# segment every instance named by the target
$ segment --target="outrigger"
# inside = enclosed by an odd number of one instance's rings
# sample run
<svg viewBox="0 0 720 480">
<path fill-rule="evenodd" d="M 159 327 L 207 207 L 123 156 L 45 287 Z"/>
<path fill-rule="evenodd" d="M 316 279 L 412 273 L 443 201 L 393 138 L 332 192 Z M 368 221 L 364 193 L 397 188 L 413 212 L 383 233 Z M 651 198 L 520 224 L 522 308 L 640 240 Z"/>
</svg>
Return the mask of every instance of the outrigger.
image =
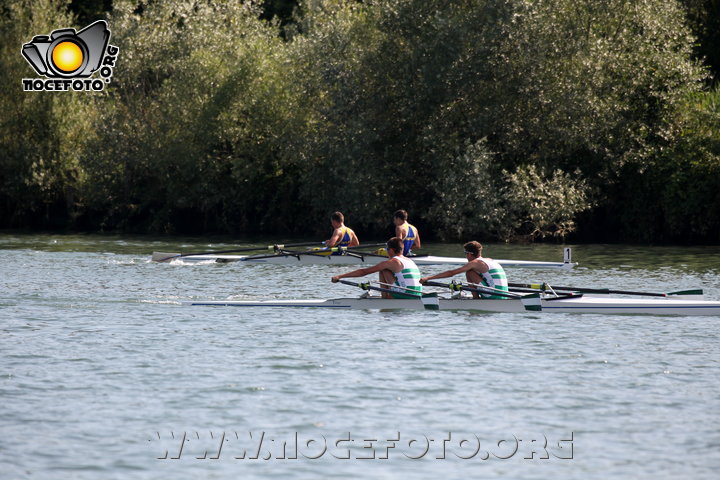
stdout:
<svg viewBox="0 0 720 480">
<path fill-rule="evenodd" d="M 366 291 L 361 297 L 320 300 L 219 300 L 182 302 L 186 305 L 199 306 L 213 306 L 291 308 L 323 308 L 339 310 L 361 309 L 366 310 L 435 310 L 512 313 L 570 313 L 672 315 L 677 316 L 720 316 L 720 301 L 707 301 L 703 299 L 703 291 L 699 289 L 662 293 L 636 292 L 605 289 L 590 289 L 567 287 L 552 287 L 546 284 L 526 284 L 522 287 L 512 287 L 510 292 L 504 292 L 479 285 L 455 283 L 443 284 L 428 281 L 428 285 L 449 288 L 454 294 L 449 297 L 441 297 L 435 292 L 424 294 L 420 296 L 407 294 L 407 298 L 388 299 L 369 295 L 370 291 L 393 291 L 381 286 L 339 280 L 345 284 L 359 287 Z M 462 291 L 475 291 L 482 294 L 507 297 L 503 299 L 473 298 L 462 296 Z M 608 293 L 616 293 L 627 297 L 608 297 Z M 630 298 L 635 296 L 648 296 L 652 298 Z"/>
<path fill-rule="evenodd" d="M 362 251 L 362 247 L 374 247 L 385 244 L 359 246 L 352 249 L 340 248 L 334 248 L 328 249 L 320 248 L 304 251 L 290 250 L 294 247 L 317 245 L 317 244 L 270 245 L 265 248 L 274 252 L 269 254 L 239 255 L 228 254 L 243 251 L 256 251 L 264 247 L 249 249 L 189 254 L 158 252 L 152 253 L 152 262 L 184 262 L 226 263 L 237 262 L 255 264 L 297 265 L 373 265 L 388 259 L 386 255 L 372 252 Z M 505 268 L 562 269 L 571 269 L 577 264 L 572 262 L 570 248 L 565 248 L 563 262 L 557 262 L 495 259 Z M 410 256 L 418 266 L 429 265 L 461 265 L 467 263 L 466 258 L 425 255 Z M 330 253 L 339 253 L 334 255 Z"/>
</svg>

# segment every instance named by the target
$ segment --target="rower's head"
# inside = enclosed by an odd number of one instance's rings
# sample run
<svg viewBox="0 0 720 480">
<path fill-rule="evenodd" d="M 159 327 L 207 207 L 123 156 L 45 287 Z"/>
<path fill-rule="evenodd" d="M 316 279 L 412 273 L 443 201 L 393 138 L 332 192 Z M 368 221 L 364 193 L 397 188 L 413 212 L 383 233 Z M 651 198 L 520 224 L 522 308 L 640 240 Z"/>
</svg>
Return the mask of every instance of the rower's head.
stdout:
<svg viewBox="0 0 720 480">
<path fill-rule="evenodd" d="M 387 241 L 386 246 L 388 252 L 388 256 L 391 257 L 402 255 L 404 249 L 404 245 L 402 241 L 399 237 L 393 237 Z"/>
<path fill-rule="evenodd" d="M 396 225 L 401 225 L 407 221 L 408 217 L 408 212 L 402 209 L 400 209 L 395 212 L 393 216 L 393 220 Z"/>
<path fill-rule="evenodd" d="M 471 255 L 473 259 L 482 256 L 482 250 L 483 246 L 479 242 L 475 241 L 471 241 L 464 244 L 464 250 L 466 255 Z"/>
<path fill-rule="evenodd" d="M 344 216 L 341 212 L 337 211 L 331 215 L 331 222 L 334 228 L 337 228 L 341 226 L 344 222 Z"/>
</svg>

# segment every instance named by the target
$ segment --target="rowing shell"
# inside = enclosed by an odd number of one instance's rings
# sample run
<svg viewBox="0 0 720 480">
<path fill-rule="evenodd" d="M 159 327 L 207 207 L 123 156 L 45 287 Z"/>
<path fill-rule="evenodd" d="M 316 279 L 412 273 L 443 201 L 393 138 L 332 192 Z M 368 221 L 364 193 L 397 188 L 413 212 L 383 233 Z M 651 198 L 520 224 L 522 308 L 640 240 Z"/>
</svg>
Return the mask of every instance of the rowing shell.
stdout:
<svg viewBox="0 0 720 480">
<path fill-rule="evenodd" d="M 180 262 L 184 263 L 191 262 L 211 262 L 220 263 L 241 262 L 255 264 L 290 265 L 374 265 L 388 258 L 375 255 L 320 255 L 311 253 L 305 254 L 297 254 L 279 253 L 275 255 L 257 255 L 253 256 L 235 255 L 198 255 L 186 256 L 175 259 L 180 253 L 153 252 L 152 261 Z M 570 261 L 570 248 L 565 248 L 564 262 L 531 261 L 519 260 L 495 260 L 505 268 L 564 269 L 572 269 L 576 264 Z M 438 265 L 457 266 L 466 264 L 468 259 L 464 258 L 433 256 L 429 255 L 409 257 L 419 266 L 428 265 Z"/>
<path fill-rule="evenodd" d="M 557 313 L 631 314 L 673 315 L 688 316 L 705 315 L 720 316 L 720 301 L 669 299 L 643 299 L 584 296 L 577 298 L 557 299 L 541 298 L 542 312 Z M 344 298 L 322 300 L 284 300 L 256 301 L 242 300 L 198 301 L 184 302 L 185 305 L 200 306 L 266 307 L 289 308 L 322 308 L 338 310 L 422 310 L 426 308 L 419 299 L 385 299 L 376 297 Z M 520 299 L 482 299 L 460 298 L 439 298 L 439 310 L 515 313 L 526 313 L 527 309 Z"/>
</svg>

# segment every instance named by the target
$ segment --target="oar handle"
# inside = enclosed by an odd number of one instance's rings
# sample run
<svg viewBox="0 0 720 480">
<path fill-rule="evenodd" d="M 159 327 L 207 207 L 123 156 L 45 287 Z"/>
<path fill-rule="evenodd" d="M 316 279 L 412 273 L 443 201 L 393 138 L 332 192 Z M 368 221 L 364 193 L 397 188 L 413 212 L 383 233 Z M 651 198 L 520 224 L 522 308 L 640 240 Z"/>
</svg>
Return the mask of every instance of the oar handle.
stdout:
<svg viewBox="0 0 720 480">
<path fill-rule="evenodd" d="M 458 291 L 462 290 L 462 284 L 456 282 L 444 283 L 432 281 L 426 281 L 424 285 L 429 286 L 434 286 L 439 287 L 448 288 L 453 291 Z"/>
<path fill-rule="evenodd" d="M 364 290 L 369 290 L 370 288 L 370 283 L 368 282 L 361 283 L 340 279 L 337 281 L 342 284 L 358 287 Z"/>
</svg>

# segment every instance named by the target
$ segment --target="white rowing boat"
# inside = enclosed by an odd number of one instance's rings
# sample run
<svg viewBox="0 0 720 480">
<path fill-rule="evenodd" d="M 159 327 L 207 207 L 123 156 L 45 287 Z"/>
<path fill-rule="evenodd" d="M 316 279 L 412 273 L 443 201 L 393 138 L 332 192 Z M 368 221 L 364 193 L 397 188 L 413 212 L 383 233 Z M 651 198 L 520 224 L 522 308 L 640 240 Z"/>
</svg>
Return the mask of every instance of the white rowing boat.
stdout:
<svg viewBox="0 0 720 480">
<path fill-rule="evenodd" d="M 720 316 L 720 301 L 693 300 L 672 298 L 648 299 L 590 296 L 582 296 L 570 298 L 557 298 L 550 296 L 540 297 L 541 312 L 547 313 L 641 314 L 687 316 L 705 315 Z M 323 300 L 265 300 L 261 301 L 243 300 L 184 301 L 184 305 L 201 306 L 225 306 L 255 308 L 261 307 L 282 308 L 313 308 L 343 310 L 421 310 L 429 308 L 419 299 L 385 299 L 378 297 L 361 297 L 357 298 L 342 298 Z M 486 312 L 522 313 L 534 310 L 523 304 L 522 299 L 482 299 L 437 297 L 439 305 L 434 310 Z"/>
<path fill-rule="evenodd" d="M 325 255 L 312 252 L 280 252 L 270 255 L 214 255 L 210 254 L 202 255 L 190 255 L 184 256 L 178 253 L 154 252 L 152 256 L 152 262 L 171 262 L 194 263 L 198 262 L 213 263 L 225 263 L 238 262 L 252 264 L 292 265 L 374 265 L 387 259 L 387 257 L 373 254 L 347 253 L 340 255 Z M 505 268 L 561 269 L 572 269 L 576 264 L 571 261 L 571 248 L 565 248 L 563 262 L 515 260 L 495 259 Z M 467 258 L 418 255 L 411 257 L 418 266 L 429 265 L 437 265 L 458 266 L 467 263 Z"/>
</svg>

